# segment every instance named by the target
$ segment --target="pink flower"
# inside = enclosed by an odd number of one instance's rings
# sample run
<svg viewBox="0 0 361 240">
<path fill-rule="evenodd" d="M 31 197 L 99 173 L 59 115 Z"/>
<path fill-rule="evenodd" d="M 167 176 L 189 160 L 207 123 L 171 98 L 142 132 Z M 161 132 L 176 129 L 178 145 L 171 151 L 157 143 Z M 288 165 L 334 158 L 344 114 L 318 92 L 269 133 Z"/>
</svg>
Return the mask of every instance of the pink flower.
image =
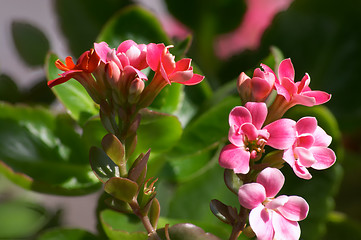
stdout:
<svg viewBox="0 0 361 240">
<path fill-rule="evenodd" d="M 275 82 L 275 88 L 278 94 L 274 102 L 270 108 L 270 115 L 267 121 L 272 121 L 283 116 L 284 113 L 290 108 L 298 104 L 308 106 L 310 107 L 316 105 L 320 105 L 330 100 L 331 95 L 325 92 L 321 91 L 317 91 L 311 90 L 309 86 L 310 82 L 310 76 L 306 73 L 300 82 L 294 82 L 295 72 L 291 61 L 289 58 L 282 61 L 279 66 L 278 73 L 278 77 Z M 266 72 L 274 73 L 268 66 L 262 65 Z"/>
<path fill-rule="evenodd" d="M 252 229 L 255 233 L 258 240 L 271 240 L 275 239 L 280 240 L 295 240 L 299 239 L 301 231 L 298 222 L 306 218 L 308 214 L 309 207 L 307 203 L 303 198 L 296 196 L 288 196 L 282 195 L 275 198 L 275 197 L 282 187 L 284 183 L 285 179 L 281 171 L 275 168 L 266 168 L 259 174 L 255 183 L 249 183 L 241 186 L 238 193 L 239 201 L 242 206 L 251 210 L 249 217 L 249 222 Z"/>
<path fill-rule="evenodd" d="M 238 79 L 237 88 L 241 99 L 243 103 L 250 102 L 262 102 L 266 100 L 272 91 L 274 87 L 275 79 L 275 75 L 272 73 L 263 71 L 259 68 L 255 69 L 252 79 L 243 72 L 239 75 Z"/>
<path fill-rule="evenodd" d="M 117 67 L 119 68 L 119 71 L 124 73 L 127 75 L 131 74 L 135 74 L 139 76 L 139 78 L 143 79 L 147 79 L 146 75 L 140 71 L 148 66 L 146 62 L 146 51 L 147 49 L 145 44 L 137 44 L 131 40 L 126 40 L 118 46 L 117 50 L 109 48 L 108 44 L 104 42 L 98 43 L 94 43 L 94 48 L 97 53 L 100 57 L 102 62 L 106 64 L 107 63 L 111 63 L 112 68 Z"/>
<path fill-rule="evenodd" d="M 315 169 L 320 170 L 328 168 L 334 164 L 336 160 L 335 153 L 328 147 L 332 141 L 332 137 L 326 134 L 324 130 L 318 126 L 316 118 L 312 117 L 304 117 L 299 120 L 296 124 L 295 128 L 296 128 L 297 137 L 295 142 L 292 147 L 284 152 L 283 159 L 292 167 L 294 171 L 297 176 L 304 179 L 309 179 L 313 177 L 311 175 L 306 168 L 310 167 Z"/>
<path fill-rule="evenodd" d="M 294 127 L 296 123 L 292 120 L 288 119 L 280 119 L 262 128 L 262 127 L 267 115 L 267 107 L 265 103 L 247 102 L 244 107 L 238 106 L 231 110 L 229 117 L 229 122 L 230 128 L 228 138 L 231 144 L 225 146 L 220 153 L 219 162 L 220 166 L 229 169 L 233 169 L 235 173 L 247 174 L 249 170 L 249 163 L 250 159 L 258 160 L 261 156 L 264 150 L 264 146 L 268 145 L 274 148 L 282 150 L 291 147 L 295 140 L 296 135 Z"/>
<path fill-rule="evenodd" d="M 241 25 L 234 31 L 220 36 L 216 41 L 215 46 L 216 53 L 221 59 L 226 59 L 243 51 L 247 49 L 254 50 L 258 48 L 260 44 L 262 35 L 271 23 L 276 14 L 287 9 L 289 7 L 293 0 L 247 0 L 246 2 L 247 6 L 247 10 L 243 18 Z"/>
<path fill-rule="evenodd" d="M 147 47 L 147 55 L 146 59 L 149 66 L 155 73 L 154 77 L 149 85 L 145 89 L 141 96 L 140 105 L 141 107 L 145 107 L 149 106 L 154 99 L 158 94 L 165 86 L 169 85 L 174 82 L 186 85 L 194 85 L 200 83 L 205 77 L 198 74 L 193 74 L 193 68 L 191 65 L 191 59 L 187 58 L 184 58 L 176 62 L 174 61 L 175 57 L 168 51 L 171 46 L 165 47 L 164 43 L 160 44 L 149 43 Z"/>
</svg>

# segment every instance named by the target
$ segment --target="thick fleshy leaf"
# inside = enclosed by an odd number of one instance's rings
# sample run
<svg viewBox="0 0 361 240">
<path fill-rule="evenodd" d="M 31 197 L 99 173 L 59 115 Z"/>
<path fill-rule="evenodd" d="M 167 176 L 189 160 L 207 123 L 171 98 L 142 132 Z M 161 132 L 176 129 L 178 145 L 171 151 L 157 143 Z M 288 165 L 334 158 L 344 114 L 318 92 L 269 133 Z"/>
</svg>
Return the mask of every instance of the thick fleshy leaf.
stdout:
<svg viewBox="0 0 361 240">
<path fill-rule="evenodd" d="M 226 205 L 218 200 L 214 199 L 210 202 L 210 208 L 212 212 L 217 218 L 226 223 L 232 225 L 236 222 L 235 221 L 238 217 L 238 213 L 236 208 L 229 206 Z"/>
<path fill-rule="evenodd" d="M 26 63 L 32 66 L 39 66 L 44 65 L 45 57 L 50 48 L 48 39 L 42 31 L 36 27 L 28 23 L 19 21 L 14 21 L 11 26 L 13 39 L 17 50 L 19 54 Z"/>
<path fill-rule="evenodd" d="M 89 155 L 89 160 L 93 171 L 100 181 L 104 183 L 108 181 L 110 178 L 115 177 L 120 177 L 120 172 L 119 168 L 107 155 L 102 149 L 96 147 L 92 147 L 90 150 Z"/>
<path fill-rule="evenodd" d="M 3 201 L 0 205 L 0 239 L 24 239 L 30 238 L 36 235 L 41 229 L 45 227 L 49 220 L 49 215 L 44 208 L 37 205 L 24 202 L 14 201 Z"/>
<path fill-rule="evenodd" d="M 157 229 L 157 226 L 160 215 L 160 205 L 158 199 L 154 198 L 152 202 L 150 207 L 148 216 L 151 223 L 153 227 L 153 228 Z"/>
<path fill-rule="evenodd" d="M 1 113 L 0 120 L 0 140 L 0 159 L 1 159 L 0 170 L 5 176 L 22 187 L 35 191 L 54 194 L 65 195 L 76 195 L 85 194 L 99 189 L 100 183 L 92 173 L 88 161 L 88 150 L 81 140 L 79 135 L 75 132 L 68 118 L 64 116 L 55 116 L 47 110 L 39 107 L 33 108 L 22 106 L 12 106 L 4 104 L 0 104 Z"/>
<path fill-rule="evenodd" d="M 122 42 L 126 40 L 131 39 L 138 44 L 145 43 L 143 44 L 163 42 L 167 45 L 171 42 L 170 41 L 167 36 L 162 29 L 162 28 L 156 17 L 146 10 L 138 6 L 132 6 L 124 9 L 120 11 L 109 20 L 104 27 L 101 32 L 97 39 L 97 43 L 98 42 L 104 41 L 108 43 L 110 47 L 116 47 Z M 139 31 L 140 28 L 143 31 Z"/>
<path fill-rule="evenodd" d="M 206 233 L 204 230 L 197 226 L 189 223 L 180 223 L 182 224 L 177 224 L 172 226 L 168 228 L 169 237 L 172 239 L 177 240 L 187 240 L 191 239 L 194 240 L 220 240 L 219 238 L 209 233 Z M 165 237 L 165 229 L 160 229 L 157 232 L 163 240 Z M 151 238 L 150 239 L 154 240 L 157 238 Z"/>
<path fill-rule="evenodd" d="M 38 240 L 88 240 L 101 240 L 93 234 L 85 230 L 78 229 L 64 228 L 56 228 L 54 229 L 48 230 L 41 234 L 37 239 Z"/>
<path fill-rule="evenodd" d="M 249 183 L 241 186 L 238 192 L 238 197 L 240 204 L 244 207 L 249 209 L 253 209 L 257 207 L 262 204 L 262 203 L 266 198 L 266 191 L 264 186 L 258 183 Z"/>
<path fill-rule="evenodd" d="M 147 234 L 145 231 L 144 227 L 137 217 L 130 215 L 121 214 L 112 210 L 107 209 L 100 212 L 100 218 L 103 229 L 105 233 L 110 240 L 117 240 L 121 239 L 128 240 L 142 240 L 147 239 Z"/>
<path fill-rule="evenodd" d="M 67 82 L 63 84 L 58 85 L 52 88 L 52 90 L 57 97 L 63 104 L 68 111 L 71 117 L 72 116 L 82 127 L 86 121 L 93 116 L 99 114 L 98 108 L 93 101 L 81 84 L 75 80 L 73 78 Z M 63 73 L 58 69 L 57 69 L 54 63 L 59 58 L 54 54 L 50 53 L 47 57 L 46 62 L 46 67 L 47 80 L 49 81 L 57 78 L 59 73 Z"/>
<path fill-rule="evenodd" d="M 257 177 L 257 183 L 261 184 L 265 189 L 267 198 L 268 197 L 275 197 L 277 194 L 281 189 L 285 181 L 285 177 L 283 175 L 281 171 L 275 168 L 265 168 Z"/>
<path fill-rule="evenodd" d="M 138 191 L 138 184 L 126 178 L 114 177 L 112 178 L 111 178 L 105 183 L 104 187 L 104 191 L 116 198 L 123 201 L 130 203 L 132 200 L 136 195 Z"/>
<path fill-rule="evenodd" d="M 125 150 L 123 145 L 119 140 L 117 137 L 112 134 L 108 134 L 104 136 L 101 143 L 104 151 L 116 165 L 121 166 L 119 165 L 124 165 L 125 167 Z"/>
</svg>

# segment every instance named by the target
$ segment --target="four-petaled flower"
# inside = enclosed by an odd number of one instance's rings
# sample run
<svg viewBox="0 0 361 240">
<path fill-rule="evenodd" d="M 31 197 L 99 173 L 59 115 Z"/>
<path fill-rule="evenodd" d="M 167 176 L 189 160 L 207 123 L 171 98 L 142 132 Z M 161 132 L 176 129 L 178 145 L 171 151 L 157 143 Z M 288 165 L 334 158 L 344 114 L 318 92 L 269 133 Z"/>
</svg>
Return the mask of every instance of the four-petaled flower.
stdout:
<svg viewBox="0 0 361 240">
<path fill-rule="evenodd" d="M 219 162 L 220 166 L 229 169 L 233 169 L 235 173 L 240 173 L 244 174 L 248 173 L 250 159 L 258 160 L 262 155 L 264 146 L 268 145 L 274 148 L 282 150 L 290 148 L 294 143 L 296 135 L 294 127 L 296 123 L 292 120 L 288 119 L 280 119 L 262 128 L 262 127 L 267 115 L 267 107 L 265 103 L 247 102 L 244 108 L 240 106 L 233 108 L 229 115 L 229 122 L 230 128 L 228 138 L 231 144 L 225 146 L 220 153 Z"/>
<path fill-rule="evenodd" d="M 251 210 L 249 216 L 249 222 L 252 229 L 255 233 L 258 240 L 271 240 L 275 239 L 280 240 L 298 240 L 301 232 L 298 221 L 305 219 L 308 214 L 309 207 L 307 203 L 303 198 L 296 196 L 288 196 L 282 195 L 275 198 L 275 197 L 282 187 L 285 180 L 281 171 L 275 168 L 266 168 L 258 175 L 255 183 L 250 183 L 242 185 L 239 189 L 238 196 L 240 204 L 244 207 Z"/>
<path fill-rule="evenodd" d="M 320 170 L 328 168 L 334 164 L 336 159 L 335 153 L 328 147 L 332 141 L 332 137 L 326 134 L 324 130 L 318 126 L 316 118 L 312 117 L 304 117 L 297 122 L 295 127 L 297 135 L 296 141 L 291 148 L 284 151 L 283 159 L 292 167 L 296 175 L 301 178 L 305 179 L 309 179 L 312 177 L 307 168 L 310 167 L 315 169 Z"/>
</svg>

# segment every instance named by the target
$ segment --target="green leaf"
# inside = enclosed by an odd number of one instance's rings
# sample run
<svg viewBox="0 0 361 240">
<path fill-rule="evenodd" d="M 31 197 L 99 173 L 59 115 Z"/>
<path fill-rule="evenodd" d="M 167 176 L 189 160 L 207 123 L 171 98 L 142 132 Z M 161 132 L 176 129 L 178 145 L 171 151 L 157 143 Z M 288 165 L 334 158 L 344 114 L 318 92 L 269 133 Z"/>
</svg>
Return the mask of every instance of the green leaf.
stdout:
<svg viewBox="0 0 361 240">
<path fill-rule="evenodd" d="M 171 42 L 170 41 L 165 33 L 162 28 L 157 18 L 148 11 L 138 6 L 130 6 L 120 11 L 106 23 L 100 34 L 97 39 L 97 42 L 104 41 L 108 43 L 112 47 L 116 47 L 122 42 L 126 40 L 131 39 L 139 44 L 142 43 L 147 44 L 152 42 L 157 43 L 161 42 L 167 45 Z"/>
<path fill-rule="evenodd" d="M 100 181 L 104 183 L 108 181 L 110 178 L 115 177 L 119 177 L 120 175 L 119 168 L 107 155 L 102 149 L 96 147 L 92 147 L 89 154 L 90 164 L 92 168 L 92 169 Z"/>
<path fill-rule="evenodd" d="M 39 107 L 33 108 L 22 106 L 12 106 L 4 103 L 0 103 L 0 172 L 17 184 L 27 189 L 40 192 L 64 195 L 79 195 L 88 193 L 99 189 L 100 184 L 92 172 L 88 162 L 88 152 L 80 138 L 71 125 L 73 123 L 63 115 L 55 116 L 47 110 Z"/>
<path fill-rule="evenodd" d="M 71 117 L 77 121 L 82 127 L 86 121 L 93 116 L 99 114 L 99 110 L 98 108 L 81 84 L 75 80 L 72 79 L 67 82 L 56 86 L 52 88 L 54 93 L 67 109 Z M 58 74 L 63 72 L 57 69 L 54 63 L 59 58 L 54 54 L 50 53 L 47 57 L 46 62 L 46 72 L 48 81 L 58 78 Z"/>
<path fill-rule="evenodd" d="M 143 240 L 147 239 L 147 233 L 143 231 L 145 230 L 140 220 L 133 215 L 129 215 L 121 214 L 112 210 L 106 209 L 108 210 L 103 210 L 100 214 L 101 223 L 106 234 L 109 239 L 112 240 L 124 239 L 125 240 Z"/>
<path fill-rule="evenodd" d="M 343 239 L 354 240 L 361 239 L 361 223 L 352 219 L 351 219 L 346 215 L 341 213 L 333 212 L 329 215 L 327 225 L 327 230 L 326 234 L 323 239 L 328 240 L 334 240 Z"/>
<path fill-rule="evenodd" d="M 8 75 L 4 74 L 0 74 L 0 99 L 1 101 L 5 101 L 13 103 L 18 102 L 20 99 L 21 94 L 16 84 Z"/>
<path fill-rule="evenodd" d="M 2 202 L 0 205 L 0 239 L 27 239 L 33 236 L 43 228 L 45 227 L 49 220 L 49 217 L 44 208 L 34 204 L 22 202 Z"/>
<path fill-rule="evenodd" d="M 75 1 L 71 0 L 55 0 L 55 8 L 62 32 L 63 32 L 69 42 L 69 46 L 71 50 L 76 56 L 80 56 L 85 51 L 93 47 L 93 43 L 104 25 L 116 12 L 132 2 L 128 0 L 115 1 L 111 0 L 98 1 L 96 0 L 79 0 Z"/>
<path fill-rule="evenodd" d="M 204 230 L 197 226 L 189 223 L 181 223 L 172 226 L 168 228 L 169 237 L 173 240 L 188 240 L 190 239 L 195 240 L 220 240 L 219 238 L 209 233 L 204 232 Z M 160 229 L 157 232 L 163 240 L 165 237 L 165 229 Z M 157 239 L 152 237 L 149 239 Z"/>
<path fill-rule="evenodd" d="M 102 145 L 103 149 L 105 152 L 113 162 L 117 165 L 125 165 L 125 150 L 123 145 L 119 140 L 117 137 L 112 134 L 106 134 L 102 140 Z"/>
<path fill-rule="evenodd" d="M 125 202 L 131 202 L 133 199 L 135 195 L 136 197 L 138 190 L 138 185 L 137 183 L 126 178 L 115 177 L 111 177 L 105 184 L 104 188 L 105 192 L 106 192 L 116 198 Z"/>
<path fill-rule="evenodd" d="M 32 66 L 39 66 L 44 64 L 46 54 L 49 50 L 50 46 L 49 47 L 49 42 L 45 35 L 41 30 L 34 26 L 26 22 L 14 21 L 12 24 L 12 34 L 14 42 L 19 54 L 26 63 Z"/>
<path fill-rule="evenodd" d="M 85 230 L 77 229 L 55 228 L 57 229 L 51 229 L 46 231 L 40 235 L 37 239 L 38 240 L 100 240 L 99 238 Z"/>
</svg>

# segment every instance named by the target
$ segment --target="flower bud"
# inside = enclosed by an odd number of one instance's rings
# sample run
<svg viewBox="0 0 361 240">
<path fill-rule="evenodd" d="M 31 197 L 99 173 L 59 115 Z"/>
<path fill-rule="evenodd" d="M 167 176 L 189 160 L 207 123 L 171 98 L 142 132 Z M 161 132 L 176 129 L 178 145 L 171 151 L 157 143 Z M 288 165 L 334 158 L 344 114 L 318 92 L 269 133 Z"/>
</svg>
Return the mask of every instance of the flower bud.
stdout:
<svg viewBox="0 0 361 240">
<path fill-rule="evenodd" d="M 139 78 L 135 78 L 131 83 L 129 88 L 128 95 L 128 102 L 132 104 L 136 103 L 139 99 L 140 94 L 143 92 L 145 86 L 144 81 Z"/>
<path fill-rule="evenodd" d="M 109 61 L 111 62 L 107 63 L 105 70 L 107 74 L 107 78 L 110 85 L 111 86 L 114 88 L 118 88 L 117 87 L 121 73 L 119 68 L 114 61 Z"/>
</svg>

